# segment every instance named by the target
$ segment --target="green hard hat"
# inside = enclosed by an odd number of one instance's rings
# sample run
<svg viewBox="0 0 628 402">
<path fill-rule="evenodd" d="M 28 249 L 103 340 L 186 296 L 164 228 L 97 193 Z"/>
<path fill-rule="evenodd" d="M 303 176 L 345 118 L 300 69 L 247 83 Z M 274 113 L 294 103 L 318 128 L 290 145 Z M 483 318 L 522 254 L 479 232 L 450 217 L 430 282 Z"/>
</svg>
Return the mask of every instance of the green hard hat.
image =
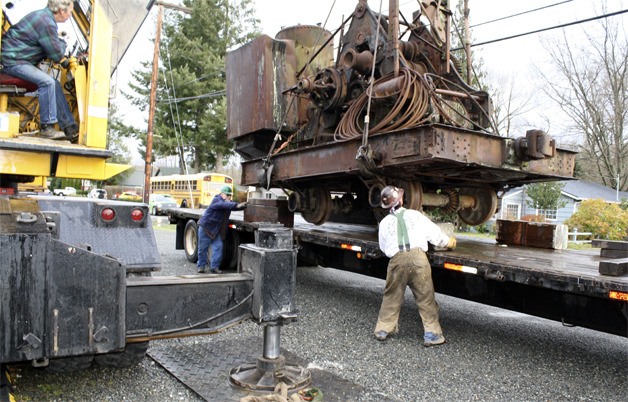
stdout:
<svg viewBox="0 0 628 402">
<path fill-rule="evenodd" d="M 227 195 L 232 195 L 232 191 L 231 187 L 227 186 L 223 186 L 225 187 L 222 187 L 221 192 Z"/>
</svg>

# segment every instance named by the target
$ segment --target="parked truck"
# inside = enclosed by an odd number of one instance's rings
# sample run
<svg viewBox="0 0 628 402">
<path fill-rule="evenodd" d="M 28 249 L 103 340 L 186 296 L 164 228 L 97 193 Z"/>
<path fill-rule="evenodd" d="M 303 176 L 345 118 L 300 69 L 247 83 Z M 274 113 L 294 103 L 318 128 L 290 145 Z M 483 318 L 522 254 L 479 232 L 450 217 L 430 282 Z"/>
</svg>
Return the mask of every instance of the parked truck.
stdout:
<svg viewBox="0 0 628 402">
<path fill-rule="evenodd" d="M 54 189 L 53 191 L 53 195 L 61 196 L 72 195 L 76 195 L 77 193 L 76 189 L 73 187 L 63 187 L 65 188 Z"/>
<path fill-rule="evenodd" d="M 385 277 L 386 260 L 377 247 L 377 222 L 386 214 L 380 207 L 380 190 L 390 184 L 405 188 L 404 205 L 417 210 L 438 210 L 470 226 L 483 224 L 496 215 L 500 197 L 506 190 L 530 183 L 574 178 L 575 152 L 562 148 L 544 131 L 532 129 L 521 135 L 499 135 L 493 123 L 490 94 L 470 86 L 460 73 L 462 63 L 450 53 L 449 29 L 452 15 L 445 2 L 418 1 L 420 8 L 411 17 L 400 18 L 398 1 L 389 1 L 388 16 L 372 11 L 365 0 L 359 0 L 342 25 L 332 32 L 320 26 L 299 25 L 282 29 L 273 39 L 265 34 L 226 55 L 227 97 L 227 136 L 243 159 L 240 185 L 283 189 L 287 197 L 285 208 L 271 204 L 274 214 L 268 215 L 261 199 L 251 203 L 249 220 L 234 212 L 223 257 L 224 269 L 236 264 L 238 244 L 249 239 L 257 221 L 292 222 L 284 217 L 293 212 L 294 240 L 299 249 L 299 258 L 310 263 Z M 608 276 L 599 273 L 600 256 L 568 251 L 555 251 L 516 246 L 508 247 L 462 239 L 454 252 L 430 251 L 435 285 L 438 292 L 616 334 L 626 336 L 628 280 L 625 276 Z M 183 209 L 168 211 L 171 222 L 177 225 L 176 247 L 184 250 L 189 261 L 196 261 L 196 224 L 203 210 Z"/>
</svg>

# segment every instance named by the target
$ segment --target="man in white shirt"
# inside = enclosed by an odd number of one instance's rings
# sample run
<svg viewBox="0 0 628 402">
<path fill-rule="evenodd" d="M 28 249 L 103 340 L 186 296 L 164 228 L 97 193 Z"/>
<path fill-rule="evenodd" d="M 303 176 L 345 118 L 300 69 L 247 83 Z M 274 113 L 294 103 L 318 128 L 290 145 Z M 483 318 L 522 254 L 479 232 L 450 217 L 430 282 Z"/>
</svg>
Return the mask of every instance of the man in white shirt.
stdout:
<svg viewBox="0 0 628 402">
<path fill-rule="evenodd" d="M 390 334 L 398 333 L 398 320 L 406 286 L 410 287 L 415 298 L 424 327 L 424 345 L 428 347 L 445 343 L 440 324 L 431 273 L 431 267 L 427 258 L 428 242 L 440 247 L 455 248 L 456 239 L 447 235 L 435 224 L 419 211 L 403 209 L 403 189 L 388 185 L 381 191 L 381 207 L 391 211 L 379 224 L 379 247 L 390 259 L 383 299 L 374 333 L 379 341 L 386 340 Z"/>
</svg>

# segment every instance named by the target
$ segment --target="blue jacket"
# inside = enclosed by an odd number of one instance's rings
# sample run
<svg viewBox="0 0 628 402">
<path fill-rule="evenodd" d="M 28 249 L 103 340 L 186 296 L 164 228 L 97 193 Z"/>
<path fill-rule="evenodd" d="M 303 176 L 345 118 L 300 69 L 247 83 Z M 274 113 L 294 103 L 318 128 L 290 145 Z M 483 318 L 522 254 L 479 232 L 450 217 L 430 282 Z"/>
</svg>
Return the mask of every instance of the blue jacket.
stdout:
<svg viewBox="0 0 628 402">
<path fill-rule="evenodd" d="M 205 231 L 208 236 L 213 239 L 220 234 L 221 238 L 224 239 L 226 235 L 226 231 L 230 215 L 232 210 L 236 209 L 238 203 L 233 201 L 224 200 L 220 194 L 217 194 L 212 200 L 209 206 L 205 211 L 198 223 Z"/>
<path fill-rule="evenodd" d="M 58 37 L 58 26 L 53 14 L 49 8 L 45 8 L 27 14 L 8 30 L 2 39 L 2 65 L 7 66 L 12 66 L 20 64 L 28 64 L 35 65 L 47 57 L 55 62 L 59 62 L 63 57 L 66 50 L 66 43 Z"/>
</svg>

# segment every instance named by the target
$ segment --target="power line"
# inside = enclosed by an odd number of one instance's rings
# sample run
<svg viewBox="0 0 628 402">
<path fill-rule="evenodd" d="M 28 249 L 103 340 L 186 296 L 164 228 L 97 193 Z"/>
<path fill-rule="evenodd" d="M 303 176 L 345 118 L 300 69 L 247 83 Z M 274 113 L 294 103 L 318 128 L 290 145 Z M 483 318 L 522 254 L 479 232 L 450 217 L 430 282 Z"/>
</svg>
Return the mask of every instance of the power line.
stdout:
<svg viewBox="0 0 628 402">
<path fill-rule="evenodd" d="M 170 103 L 177 103 L 186 101 L 191 100 L 195 100 L 205 98 L 210 98 L 221 97 L 226 95 L 226 90 L 217 91 L 208 93 L 200 95 L 191 96 L 187 97 L 175 98 L 170 97 L 163 99 L 157 101 L 161 103 L 165 102 Z"/>
<path fill-rule="evenodd" d="M 541 10 L 555 6 L 573 1 L 574 0 L 567 0 L 561 2 L 555 3 L 545 6 L 521 12 L 511 15 L 487 21 L 472 25 L 468 28 L 473 28 L 479 26 L 507 19 L 522 15 L 533 12 Z"/>
<path fill-rule="evenodd" d="M 584 23 L 604 18 L 606 18 L 622 14 L 628 12 L 628 9 L 615 12 L 582 20 L 575 21 L 568 23 L 554 26 L 523 33 L 501 38 L 478 43 L 471 44 L 471 47 L 474 47 L 489 44 L 520 37 L 538 33 L 555 29 L 562 28 L 570 26 Z M 463 47 L 458 47 L 460 48 L 451 49 L 451 51 L 456 51 L 465 49 Z"/>
</svg>

